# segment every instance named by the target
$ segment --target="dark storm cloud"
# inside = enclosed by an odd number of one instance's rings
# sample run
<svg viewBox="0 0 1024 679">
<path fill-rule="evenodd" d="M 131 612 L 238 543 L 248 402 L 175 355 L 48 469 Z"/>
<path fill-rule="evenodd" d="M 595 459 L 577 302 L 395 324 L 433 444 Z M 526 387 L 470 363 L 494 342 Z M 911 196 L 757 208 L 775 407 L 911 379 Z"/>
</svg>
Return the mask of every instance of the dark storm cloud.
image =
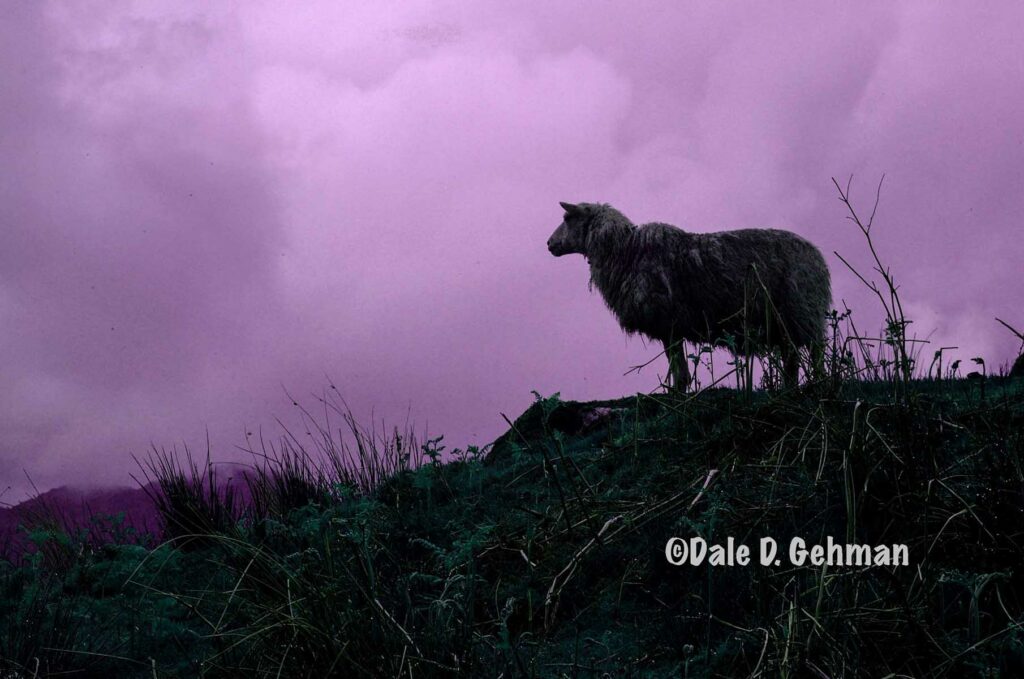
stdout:
<svg viewBox="0 0 1024 679">
<path fill-rule="evenodd" d="M 12 4 L 0 39 L 0 229 L 0 478 L 16 484 L 24 467 L 43 485 L 126 479 L 129 451 L 210 434 L 222 456 L 241 440 L 242 425 L 266 422 L 289 407 L 280 385 L 301 394 L 322 388 L 329 372 L 352 404 L 394 420 L 412 415 L 458 444 L 492 438 L 535 390 L 576 398 L 603 397 L 653 388 L 655 372 L 621 376 L 658 350 L 623 338 L 601 302 L 587 291 L 585 263 L 550 259 L 543 243 L 560 218 L 557 201 L 610 201 L 635 221 L 661 220 L 700 231 L 760 225 L 792 229 L 866 267 L 863 246 L 844 218 L 829 177 L 855 175 L 855 197 L 867 208 L 879 175 L 887 173 L 877 238 L 899 279 L 918 334 L 996 363 L 1010 358 L 1016 342 L 991 319 L 997 314 L 1020 324 L 1024 142 L 1024 55 L 1014 33 L 1024 16 L 1016 3 L 929 9 L 917 4 L 738 6 L 670 3 L 609 6 L 557 1 L 538 8 L 444 2 L 217 6 L 179 3 Z M 869 328 L 880 320 L 870 299 L 831 254 L 836 298 L 848 301 Z"/>
</svg>

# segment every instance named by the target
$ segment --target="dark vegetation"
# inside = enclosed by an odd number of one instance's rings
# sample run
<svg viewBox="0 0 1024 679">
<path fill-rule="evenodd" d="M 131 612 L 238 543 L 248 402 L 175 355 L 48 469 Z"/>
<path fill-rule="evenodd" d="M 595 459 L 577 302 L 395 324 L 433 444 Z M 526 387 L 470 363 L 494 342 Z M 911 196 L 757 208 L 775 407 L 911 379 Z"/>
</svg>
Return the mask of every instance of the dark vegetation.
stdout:
<svg viewBox="0 0 1024 679">
<path fill-rule="evenodd" d="M 687 677 L 1024 676 L 1024 380 L 989 374 L 980 358 L 975 378 L 962 378 L 959 365 L 908 336 L 894 281 L 876 257 L 887 326 L 877 339 L 860 334 L 846 309 L 832 313 L 826 363 L 799 389 L 781 390 L 778 357 L 765 356 L 755 365 L 736 357 L 715 375 L 715 351 L 695 346 L 689 358 L 706 382 L 688 393 L 642 394 L 614 401 L 577 403 L 541 396 L 490 449 L 445 450 L 443 438 L 418 440 L 411 431 L 361 428 L 331 385 L 312 412 L 297 404 L 307 427 L 276 440 L 250 439 L 253 467 L 228 484 L 207 460 L 160 450 L 139 462 L 162 521 L 159 539 L 148 543 L 134 534 L 99 540 L 45 520 L 26 527 L 36 549 L 0 567 L 0 676 L 277 677 L 367 676 L 594 677 L 615 676 Z M 875 544 L 908 544 L 909 567 L 671 567 L 663 556 L 667 538 L 696 536 L 753 545 L 762 537 Z"/>
</svg>

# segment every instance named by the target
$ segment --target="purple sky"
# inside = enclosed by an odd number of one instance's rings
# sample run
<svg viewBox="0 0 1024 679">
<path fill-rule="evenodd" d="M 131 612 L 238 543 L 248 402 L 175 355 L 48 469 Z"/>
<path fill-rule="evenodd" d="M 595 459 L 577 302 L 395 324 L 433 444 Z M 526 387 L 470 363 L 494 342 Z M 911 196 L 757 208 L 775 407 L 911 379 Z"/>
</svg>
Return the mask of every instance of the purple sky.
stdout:
<svg viewBox="0 0 1024 679">
<path fill-rule="evenodd" d="M 561 216 L 558 200 L 611 202 L 636 222 L 663 220 L 697 231 L 772 225 L 805 234 L 829 254 L 836 299 L 846 299 L 864 327 L 878 327 L 878 310 L 832 253 L 835 249 L 866 267 L 864 248 L 836 199 L 829 177 L 855 175 L 854 197 L 867 210 L 878 178 L 887 173 L 876 239 L 899 278 L 915 332 L 996 364 L 1009 360 L 1019 344 L 992 317 L 1024 326 L 1021 225 L 1024 160 L 1024 6 L 1019 3 L 606 3 L 322 2 L 228 5 L 184 2 L 47 3 L 24 0 L 6 4 L 0 37 L 0 483 L 20 489 L 26 469 L 41 489 L 62 483 L 123 483 L 148 444 L 201 443 L 207 428 L 220 455 L 229 458 L 244 429 L 290 413 L 281 385 L 299 396 L 323 389 L 329 373 L 356 411 L 401 423 L 407 414 L 456 445 L 489 442 L 531 400 L 530 389 L 581 399 L 610 397 L 654 388 L 660 363 L 636 376 L 622 373 L 659 350 L 623 335 L 588 283 L 583 258 L 554 259 L 544 245 Z"/>
</svg>

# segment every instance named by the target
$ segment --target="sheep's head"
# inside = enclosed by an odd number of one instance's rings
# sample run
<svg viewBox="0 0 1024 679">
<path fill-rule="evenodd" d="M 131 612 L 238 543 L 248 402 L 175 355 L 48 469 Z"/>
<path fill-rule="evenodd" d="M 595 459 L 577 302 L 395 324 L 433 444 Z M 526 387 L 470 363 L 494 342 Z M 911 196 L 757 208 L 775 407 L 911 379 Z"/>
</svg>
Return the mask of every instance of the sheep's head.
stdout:
<svg viewBox="0 0 1024 679">
<path fill-rule="evenodd" d="M 586 254 L 586 243 L 592 220 L 598 206 L 586 203 L 576 204 L 561 202 L 560 204 L 565 211 L 563 221 L 548 240 L 548 249 L 554 256 L 558 257 L 568 254 Z"/>
</svg>

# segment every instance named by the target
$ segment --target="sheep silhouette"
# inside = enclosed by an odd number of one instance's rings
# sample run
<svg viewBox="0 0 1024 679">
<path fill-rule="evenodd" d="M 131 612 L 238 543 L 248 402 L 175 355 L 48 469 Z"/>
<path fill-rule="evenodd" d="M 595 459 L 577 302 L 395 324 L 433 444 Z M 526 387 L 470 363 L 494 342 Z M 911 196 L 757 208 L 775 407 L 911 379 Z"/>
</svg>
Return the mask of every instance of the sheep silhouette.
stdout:
<svg viewBox="0 0 1024 679">
<path fill-rule="evenodd" d="M 608 204 L 561 203 L 565 218 L 547 242 L 552 255 L 582 254 L 589 262 L 592 287 L 596 287 L 626 333 L 639 333 L 662 344 L 669 361 L 670 386 L 685 389 L 690 380 L 684 347 L 686 341 L 718 345 L 729 343 L 737 353 L 752 356 L 774 349 L 781 352 L 785 384 L 792 387 L 799 380 L 800 350 L 807 347 L 814 362 L 820 364 L 825 332 L 826 316 L 831 305 L 830 273 L 821 252 L 810 242 L 790 232 L 772 229 L 747 229 L 709 233 L 690 233 L 668 224 L 652 223 L 638 226 Z"/>
</svg>

